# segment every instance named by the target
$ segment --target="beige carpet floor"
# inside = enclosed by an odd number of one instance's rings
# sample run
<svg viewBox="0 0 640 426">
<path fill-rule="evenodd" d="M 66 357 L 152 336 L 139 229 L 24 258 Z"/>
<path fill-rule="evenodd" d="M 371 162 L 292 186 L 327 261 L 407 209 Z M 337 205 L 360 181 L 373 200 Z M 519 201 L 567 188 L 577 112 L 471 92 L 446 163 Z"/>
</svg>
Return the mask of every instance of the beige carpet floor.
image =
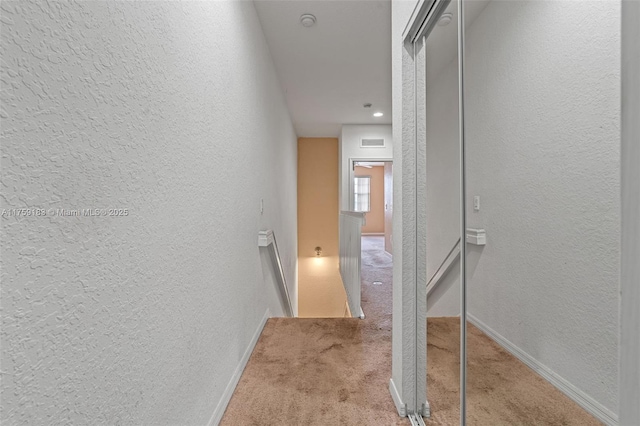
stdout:
<svg viewBox="0 0 640 426">
<path fill-rule="evenodd" d="M 388 391 L 388 383 L 391 373 L 391 257 L 381 249 L 382 237 L 366 237 L 363 242 L 363 308 L 367 319 L 303 319 L 273 318 L 268 321 L 223 417 L 221 425 L 409 425 L 408 419 L 399 418 Z M 468 342 L 468 425 L 598 425 L 597 421 L 573 402 L 470 324 Z M 459 320 L 455 318 L 429 318 L 428 323 L 428 396 L 433 416 L 425 421 L 429 425 L 459 425 Z"/>
</svg>

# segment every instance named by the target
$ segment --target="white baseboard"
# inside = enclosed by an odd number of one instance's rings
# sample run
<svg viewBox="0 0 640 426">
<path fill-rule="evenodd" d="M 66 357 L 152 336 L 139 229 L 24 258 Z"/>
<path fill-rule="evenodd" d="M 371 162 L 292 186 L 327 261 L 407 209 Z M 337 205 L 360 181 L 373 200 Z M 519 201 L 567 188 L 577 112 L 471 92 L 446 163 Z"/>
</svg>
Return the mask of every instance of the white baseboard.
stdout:
<svg viewBox="0 0 640 426">
<path fill-rule="evenodd" d="M 607 425 L 614 426 L 618 425 L 618 416 L 549 368 L 542 364 L 518 347 L 496 332 L 471 314 L 467 314 L 467 320 L 477 327 L 502 347 L 513 355 L 557 388 L 567 396 L 595 417 Z"/>
<path fill-rule="evenodd" d="M 401 398 L 393 380 L 394 379 L 390 379 L 389 384 L 389 390 L 399 415 L 402 417 L 406 417 L 407 415 L 406 405 L 401 400 Z"/>
<path fill-rule="evenodd" d="M 227 385 L 223 394 L 215 409 L 213 414 L 208 422 L 208 426 L 217 426 L 220 422 L 223 416 L 227 406 L 230 401 L 232 396 L 244 370 L 251 355 L 256 345 L 264 327 L 271 315 L 269 309 L 267 309 L 247 348 Z"/>
</svg>

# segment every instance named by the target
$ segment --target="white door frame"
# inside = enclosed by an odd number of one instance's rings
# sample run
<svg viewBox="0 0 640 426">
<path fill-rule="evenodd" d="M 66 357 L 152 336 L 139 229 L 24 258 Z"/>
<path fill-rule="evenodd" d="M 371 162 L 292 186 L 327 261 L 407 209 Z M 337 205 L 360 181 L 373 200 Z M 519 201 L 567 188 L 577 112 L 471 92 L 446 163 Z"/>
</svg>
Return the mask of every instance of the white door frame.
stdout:
<svg viewBox="0 0 640 426">
<path fill-rule="evenodd" d="M 389 386 L 392 397 L 400 415 L 409 417 L 413 424 L 423 424 L 422 417 L 430 417 L 430 410 L 427 395 L 426 273 L 426 109 L 425 48 L 419 40 L 436 22 L 439 15 L 449 0 L 420 0 L 416 6 L 403 33 L 402 72 L 401 140 L 394 140 L 394 153 L 401 155 L 400 167 L 394 167 L 394 216 L 393 220 L 394 234 L 394 251 L 392 376 Z"/>
<path fill-rule="evenodd" d="M 637 0 L 623 0 L 622 4 L 621 101 L 621 215 L 621 236 L 620 331 L 619 425 L 636 425 L 640 424 L 640 338 L 640 252 L 640 167 L 640 126 L 639 121 L 640 111 L 640 4 Z"/>
<path fill-rule="evenodd" d="M 367 158 L 363 158 L 359 157 L 357 158 L 349 158 L 349 186 L 348 184 L 349 192 L 349 205 L 347 210 L 352 211 L 354 206 L 354 176 L 355 178 L 354 165 L 355 163 L 364 162 L 388 162 L 393 163 L 393 159 Z"/>
</svg>

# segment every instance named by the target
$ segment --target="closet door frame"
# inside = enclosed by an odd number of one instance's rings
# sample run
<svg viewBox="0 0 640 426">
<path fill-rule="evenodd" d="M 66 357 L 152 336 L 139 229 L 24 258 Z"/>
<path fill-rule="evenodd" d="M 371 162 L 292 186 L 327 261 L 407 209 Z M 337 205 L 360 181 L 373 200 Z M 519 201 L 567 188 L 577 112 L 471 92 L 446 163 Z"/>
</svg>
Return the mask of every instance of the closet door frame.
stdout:
<svg viewBox="0 0 640 426">
<path fill-rule="evenodd" d="M 452 0 L 420 0 L 413 11 L 402 37 L 406 53 L 403 57 L 403 99 L 402 106 L 403 164 L 403 220 L 406 224 L 403 228 L 403 289 L 409 290 L 415 299 L 411 309 L 411 317 L 406 320 L 415 322 L 410 326 L 414 338 L 403 349 L 403 354 L 409 362 L 404 367 L 413 373 L 412 388 L 408 390 L 414 412 L 428 417 L 430 413 L 426 380 L 427 353 L 426 276 L 426 48 L 426 40 L 442 14 Z M 464 112 L 464 15 L 463 0 L 453 0 L 458 2 L 458 56 L 460 177 L 460 235 L 466 235 L 466 207 Z M 460 424 L 466 425 L 466 334 L 467 326 L 466 243 L 463 238 L 461 242 L 460 264 L 461 294 L 460 337 L 461 341 L 460 366 Z M 411 235 L 405 240 L 405 231 L 412 226 Z M 423 421 L 410 417 L 413 425 Z M 413 265 L 409 265 L 408 259 L 413 259 Z"/>
<path fill-rule="evenodd" d="M 394 270 L 392 372 L 389 388 L 399 415 L 409 417 L 413 425 L 424 425 L 422 417 L 430 417 L 430 408 L 427 400 L 426 377 L 426 260 L 425 217 L 426 189 L 424 177 L 419 174 L 426 174 L 426 160 L 424 138 L 424 125 L 415 120 L 424 112 L 424 94 L 424 67 L 420 70 L 419 63 L 424 61 L 424 50 L 421 43 L 405 42 L 402 51 L 402 139 L 393 143 L 401 145 L 401 160 L 394 159 L 394 164 L 401 164 L 394 170 L 394 195 L 395 201 L 394 224 L 399 224 L 393 238 L 401 240 L 401 245 L 394 244 Z M 436 0 L 425 0 L 425 3 L 435 3 Z"/>
</svg>

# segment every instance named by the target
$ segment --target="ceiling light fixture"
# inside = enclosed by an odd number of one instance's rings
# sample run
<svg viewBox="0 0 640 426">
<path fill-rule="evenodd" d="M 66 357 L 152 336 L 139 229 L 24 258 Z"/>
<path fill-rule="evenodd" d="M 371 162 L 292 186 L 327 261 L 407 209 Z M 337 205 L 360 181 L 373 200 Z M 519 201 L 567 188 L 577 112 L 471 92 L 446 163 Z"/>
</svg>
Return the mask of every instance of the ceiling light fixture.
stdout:
<svg viewBox="0 0 640 426">
<path fill-rule="evenodd" d="M 440 17 L 440 18 L 437 23 L 438 26 L 445 26 L 449 24 L 452 20 L 453 18 L 453 14 L 449 12 L 445 13 Z"/>
<path fill-rule="evenodd" d="M 302 14 L 300 18 L 300 22 L 304 27 L 308 28 L 313 26 L 316 22 L 316 18 L 314 15 L 310 14 Z"/>
<path fill-rule="evenodd" d="M 377 112 L 372 115 L 375 117 L 382 117 L 384 114 L 381 112 Z"/>
</svg>

